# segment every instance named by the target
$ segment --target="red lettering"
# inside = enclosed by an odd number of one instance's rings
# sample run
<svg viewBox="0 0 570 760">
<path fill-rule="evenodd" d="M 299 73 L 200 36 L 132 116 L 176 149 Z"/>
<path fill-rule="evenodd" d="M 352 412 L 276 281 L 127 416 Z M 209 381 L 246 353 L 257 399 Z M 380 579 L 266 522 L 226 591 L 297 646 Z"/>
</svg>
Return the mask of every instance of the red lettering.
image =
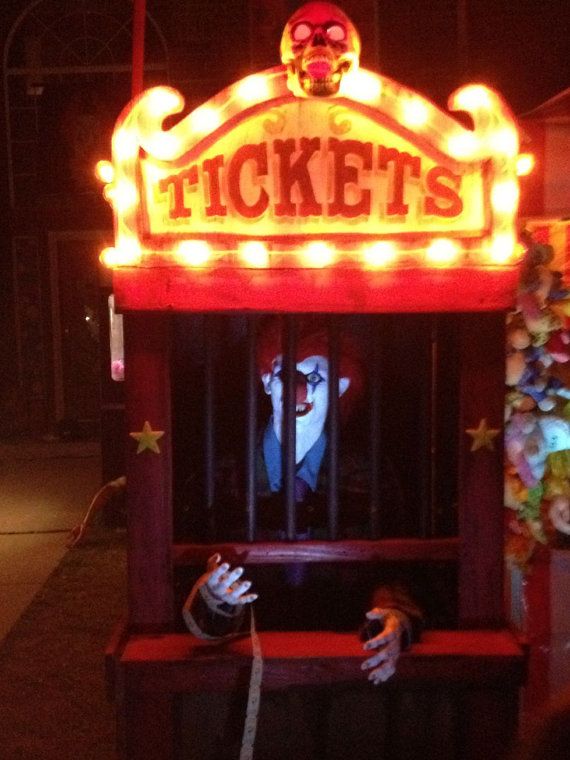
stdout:
<svg viewBox="0 0 570 760">
<path fill-rule="evenodd" d="M 291 138 L 286 140 L 275 140 L 273 144 L 274 151 L 279 159 L 279 184 L 280 200 L 275 206 L 275 216 L 294 216 L 298 213 L 302 217 L 322 215 L 322 205 L 316 201 L 311 178 L 308 169 L 308 162 L 315 152 L 320 149 L 320 138 L 302 138 L 300 140 L 300 153 L 292 163 L 291 158 L 296 149 L 295 140 Z M 297 208 L 291 197 L 292 188 L 295 183 L 299 189 L 302 199 Z"/>
<path fill-rule="evenodd" d="M 209 204 L 205 208 L 206 217 L 219 216 L 227 216 L 227 207 L 222 204 L 221 197 L 220 174 L 224 164 L 224 159 L 223 155 L 218 155 L 210 159 L 205 160 L 202 165 L 203 171 L 208 176 L 208 186 Z"/>
<path fill-rule="evenodd" d="M 265 189 L 260 186 L 258 199 L 253 204 L 248 204 L 243 197 L 241 191 L 241 174 L 244 164 L 248 161 L 253 161 L 256 165 L 256 177 L 266 176 L 268 171 L 267 147 L 266 143 L 242 145 L 234 155 L 229 166 L 228 175 L 228 193 L 236 212 L 246 218 L 253 218 L 261 216 L 268 207 L 269 198 Z"/>
<path fill-rule="evenodd" d="M 171 187 L 169 210 L 169 217 L 173 219 L 182 218 L 187 218 L 191 216 L 191 209 L 184 204 L 184 192 L 187 184 L 192 185 L 196 185 L 198 181 L 198 173 L 196 165 L 192 165 L 187 169 L 177 174 L 162 178 L 159 182 L 159 189 L 161 193 L 168 192 Z"/>
<path fill-rule="evenodd" d="M 448 218 L 457 216 L 463 211 L 463 202 L 459 194 L 462 176 L 453 174 L 449 169 L 439 166 L 435 166 L 426 174 L 426 187 L 428 192 L 436 197 L 426 197 L 424 203 L 424 210 L 426 215 L 433 215 Z M 437 204 L 436 199 L 444 201 L 444 205 Z M 441 180 L 445 180 L 451 184 L 447 184 Z"/>
<path fill-rule="evenodd" d="M 406 215 L 410 207 L 404 201 L 404 192 L 405 170 L 409 166 L 409 176 L 416 178 L 420 178 L 421 168 L 421 158 L 417 156 L 412 156 L 406 152 L 400 152 L 394 148 L 388 148 L 384 146 L 379 146 L 379 169 L 386 170 L 391 162 L 393 166 L 392 189 L 392 196 L 386 207 L 386 212 L 388 216 L 400 215 Z"/>
<path fill-rule="evenodd" d="M 340 215 L 347 218 L 354 218 L 362 214 L 370 215 L 371 197 L 371 190 L 359 188 L 360 196 L 359 200 L 350 204 L 345 201 L 345 188 L 349 183 L 358 187 L 359 169 L 355 166 L 347 165 L 346 161 L 347 155 L 354 155 L 362 159 L 362 168 L 369 171 L 372 167 L 372 143 L 364 143 L 354 140 L 339 140 L 335 138 L 329 138 L 329 149 L 334 153 L 334 194 L 333 199 L 329 206 L 328 212 L 330 216 Z"/>
</svg>

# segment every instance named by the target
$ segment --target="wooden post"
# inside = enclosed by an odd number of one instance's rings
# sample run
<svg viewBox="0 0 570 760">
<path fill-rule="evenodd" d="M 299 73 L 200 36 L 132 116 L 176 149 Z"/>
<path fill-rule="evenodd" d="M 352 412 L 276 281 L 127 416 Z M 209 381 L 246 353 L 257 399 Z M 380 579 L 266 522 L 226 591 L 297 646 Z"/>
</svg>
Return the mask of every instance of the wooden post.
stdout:
<svg viewBox="0 0 570 760">
<path fill-rule="evenodd" d="M 460 449 L 459 472 L 459 530 L 461 539 L 459 579 L 459 622 L 462 627 L 491 627 L 500 625 L 504 618 L 503 585 L 503 436 L 505 368 L 504 345 L 505 316 L 502 311 L 462 316 L 460 326 L 460 394 L 459 433 Z"/>
<path fill-rule="evenodd" d="M 129 551 L 128 558 L 129 625 L 131 630 L 149 632 L 166 630 L 172 626 L 174 618 L 172 572 L 172 462 L 169 347 L 170 341 L 170 321 L 168 315 L 153 313 L 125 313 L 124 318 L 125 340 L 125 378 L 127 431 L 129 435 L 127 443 L 127 490 Z"/>
<path fill-rule="evenodd" d="M 133 5 L 133 17 L 132 68 L 131 91 L 132 97 L 135 97 L 141 93 L 144 87 L 144 46 L 146 11 L 146 0 L 134 0 Z"/>
</svg>

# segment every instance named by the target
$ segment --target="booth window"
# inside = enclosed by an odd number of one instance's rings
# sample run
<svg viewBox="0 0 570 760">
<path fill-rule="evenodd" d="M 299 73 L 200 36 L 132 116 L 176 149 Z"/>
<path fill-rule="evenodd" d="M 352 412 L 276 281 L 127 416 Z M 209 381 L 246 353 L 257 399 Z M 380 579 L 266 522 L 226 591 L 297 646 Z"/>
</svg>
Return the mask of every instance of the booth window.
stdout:
<svg viewBox="0 0 570 760">
<path fill-rule="evenodd" d="M 321 539 L 415 537 L 429 538 L 456 535 L 458 380 L 458 315 L 452 314 L 362 315 L 322 315 L 329 348 L 329 389 L 339 385 L 339 336 L 348 334 L 357 347 L 364 370 L 363 390 L 346 420 L 340 412 L 338 393 L 330 393 L 327 423 L 327 448 L 316 491 L 302 504 L 295 503 L 295 348 L 300 322 L 308 315 L 283 315 L 282 320 L 284 419 L 282 446 L 283 488 L 275 494 L 260 485 L 260 442 L 272 408 L 263 389 L 256 360 L 257 343 L 267 317 L 263 315 L 214 315 L 177 315 L 174 322 L 174 393 L 173 397 L 175 513 L 176 540 L 196 542 L 294 540 L 306 535 Z"/>
</svg>

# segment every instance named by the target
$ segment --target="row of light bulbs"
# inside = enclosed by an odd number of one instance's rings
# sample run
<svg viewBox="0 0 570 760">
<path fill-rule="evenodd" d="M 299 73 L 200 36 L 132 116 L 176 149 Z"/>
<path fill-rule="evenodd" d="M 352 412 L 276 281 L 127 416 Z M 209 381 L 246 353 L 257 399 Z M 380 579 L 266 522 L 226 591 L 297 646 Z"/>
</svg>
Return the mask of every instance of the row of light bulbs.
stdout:
<svg viewBox="0 0 570 760">
<path fill-rule="evenodd" d="M 205 241 L 201 240 L 182 241 L 174 250 L 172 255 L 176 263 L 192 268 L 206 268 L 212 265 L 220 254 Z M 465 250 L 459 241 L 447 238 L 436 238 L 427 245 L 423 256 L 426 266 L 447 267 L 461 263 Z M 305 243 L 299 250 L 298 257 L 299 264 L 304 268 L 324 268 L 348 258 L 331 244 L 321 241 Z M 397 263 L 400 251 L 396 243 L 392 241 L 379 241 L 362 246 L 357 259 L 364 268 L 378 269 L 387 268 Z M 261 269 L 270 267 L 272 254 L 267 244 L 261 241 L 248 241 L 241 244 L 238 249 L 238 256 L 241 266 Z M 516 242 L 510 233 L 499 233 L 494 236 L 488 245 L 486 263 L 492 265 L 504 265 L 510 262 L 514 254 L 519 252 Z M 110 267 L 136 265 L 140 263 L 142 256 L 142 250 L 133 238 L 120 248 L 106 248 L 101 255 L 102 263 Z"/>
</svg>

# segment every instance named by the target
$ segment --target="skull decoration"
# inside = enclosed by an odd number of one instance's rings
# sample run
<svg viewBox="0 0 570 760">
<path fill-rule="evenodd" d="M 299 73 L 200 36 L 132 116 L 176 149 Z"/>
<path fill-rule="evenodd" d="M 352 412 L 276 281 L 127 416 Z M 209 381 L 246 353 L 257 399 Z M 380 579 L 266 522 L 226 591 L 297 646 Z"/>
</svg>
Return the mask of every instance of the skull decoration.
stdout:
<svg viewBox="0 0 570 760">
<path fill-rule="evenodd" d="M 287 22 L 281 41 L 281 59 L 288 72 L 288 87 L 295 95 L 326 96 L 334 95 L 338 93 L 342 77 L 349 71 L 358 67 L 359 56 L 361 48 L 359 34 L 350 19 L 335 5 L 325 2 L 309 2 L 296 11 Z"/>
</svg>

